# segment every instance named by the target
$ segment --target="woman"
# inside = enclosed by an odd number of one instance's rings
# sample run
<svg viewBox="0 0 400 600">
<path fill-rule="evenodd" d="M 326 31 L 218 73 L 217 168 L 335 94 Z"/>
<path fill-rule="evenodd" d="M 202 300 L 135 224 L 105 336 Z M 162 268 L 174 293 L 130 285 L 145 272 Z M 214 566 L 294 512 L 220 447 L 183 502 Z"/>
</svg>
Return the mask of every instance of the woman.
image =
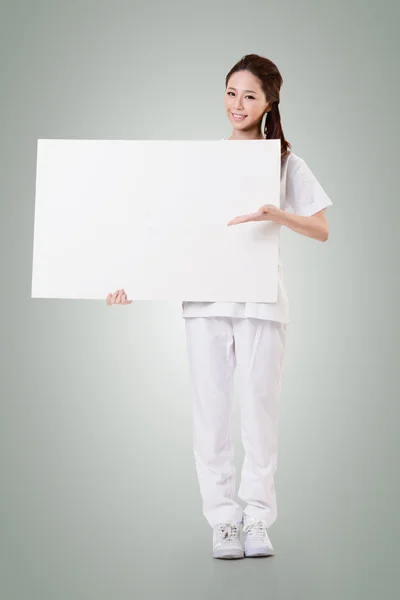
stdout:
<svg viewBox="0 0 400 600">
<path fill-rule="evenodd" d="M 282 265 L 279 258 L 278 298 L 275 303 L 183 302 L 190 375 L 193 387 L 193 436 L 195 461 L 205 517 L 213 529 L 213 558 L 241 558 L 245 556 L 267 556 L 275 553 L 267 531 L 278 516 L 274 478 L 277 465 L 277 448 L 279 405 L 287 326 L 289 322 L 289 306 L 284 284 Z M 281 139 L 281 188 L 280 207 L 266 204 L 253 214 L 238 216 L 229 222 L 229 226 L 252 221 L 268 220 L 287 227 L 300 234 L 321 241 L 328 240 L 328 226 L 324 211 L 332 202 L 304 160 L 289 150 L 290 146 L 283 134 L 279 110 L 280 92 L 283 80 L 277 66 L 266 58 L 253 54 L 243 57 L 225 77 L 225 111 L 232 127 L 231 140 Z M 247 504 L 243 511 L 235 496 L 236 477 L 232 439 L 233 377 L 236 368 L 241 382 L 241 433 L 245 454 L 238 497 Z M 107 297 L 107 304 L 129 304 L 125 291 L 119 290 Z M 243 524 L 244 547 L 240 538 L 240 525 Z"/>
</svg>

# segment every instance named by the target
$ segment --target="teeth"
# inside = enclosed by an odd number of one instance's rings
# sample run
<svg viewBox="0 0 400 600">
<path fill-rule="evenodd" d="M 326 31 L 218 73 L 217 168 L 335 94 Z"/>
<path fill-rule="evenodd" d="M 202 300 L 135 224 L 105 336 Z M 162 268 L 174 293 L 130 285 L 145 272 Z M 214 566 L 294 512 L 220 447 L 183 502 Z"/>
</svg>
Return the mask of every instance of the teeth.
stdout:
<svg viewBox="0 0 400 600">
<path fill-rule="evenodd" d="M 233 113 L 232 114 L 234 118 L 242 119 L 246 116 L 242 115 L 237 115 Z"/>
</svg>

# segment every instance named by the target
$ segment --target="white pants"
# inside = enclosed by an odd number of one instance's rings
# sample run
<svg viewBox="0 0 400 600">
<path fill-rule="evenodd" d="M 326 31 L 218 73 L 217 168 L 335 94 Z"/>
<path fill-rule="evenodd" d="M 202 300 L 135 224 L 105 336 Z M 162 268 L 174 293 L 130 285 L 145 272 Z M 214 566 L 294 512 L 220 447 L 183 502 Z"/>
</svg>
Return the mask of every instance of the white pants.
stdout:
<svg viewBox="0 0 400 600">
<path fill-rule="evenodd" d="M 193 436 L 195 461 L 205 517 L 211 526 L 231 520 L 238 522 L 242 520 L 243 512 L 258 519 L 264 519 L 269 527 L 277 518 L 277 508 L 274 476 L 277 466 L 277 444 L 279 405 L 286 333 L 286 325 L 275 321 L 267 320 L 224 317 L 196 317 L 185 319 L 190 378 L 193 386 Z M 234 451 L 232 439 L 233 377 L 236 367 L 240 380 L 241 436 L 245 454 L 238 497 L 248 505 L 243 510 L 236 500 L 236 473 L 234 465 Z"/>
</svg>

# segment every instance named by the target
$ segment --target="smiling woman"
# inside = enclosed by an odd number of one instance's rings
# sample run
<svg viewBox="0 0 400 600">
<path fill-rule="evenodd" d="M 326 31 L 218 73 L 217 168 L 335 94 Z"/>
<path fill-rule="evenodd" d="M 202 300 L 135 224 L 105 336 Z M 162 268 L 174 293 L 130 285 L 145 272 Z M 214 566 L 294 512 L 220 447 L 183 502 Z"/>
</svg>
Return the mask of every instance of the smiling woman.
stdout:
<svg viewBox="0 0 400 600">
<path fill-rule="evenodd" d="M 183 302 L 182 314 L 185 319 L 190 374 L 193 387 L 193 424 L 195 460 L 205 517 L 213 529 L 213 557 L 218 558 L 239 558 L 243 556 L 263 556 L 275 553 L 267 531 L 278 515 L 274 479 L 277 463 L 277 442 L 279 405 L 287 326 L 289 322 L 289 305 L 283 278 L 283 267 L 279 256 L 278 263 L 278 297 L 275 303 L 235 302 Z M 225 110 L 232 127 L 231 140 L 279 139 L 281 143 L 280 206 L 264 205 L 250 215 L 241 215 L 231 220 L 228 225 L 237 225 L 256 220 L 270 220 L 287 227 L 300 234 L 322 241 L 328 240 L 328 228 L 324 211 L 332 202 L 304 160 L 290 151 L 291 145 L 284 137 L 279 110 L 280 90 L 283 80 L 277 66 L 267 58 L 252 54 L 243 57 L 226 76 Z M 233 400 L 233 375 L 237 368 L 241 381 L 241 431 L 245 454 L 238 497 L 246 503 L 244 512 L 235 497 L 236 478 L 231 423 Z M 239 536 L 239 527 L 243 522 L 244 549 Z"/>
</svg>

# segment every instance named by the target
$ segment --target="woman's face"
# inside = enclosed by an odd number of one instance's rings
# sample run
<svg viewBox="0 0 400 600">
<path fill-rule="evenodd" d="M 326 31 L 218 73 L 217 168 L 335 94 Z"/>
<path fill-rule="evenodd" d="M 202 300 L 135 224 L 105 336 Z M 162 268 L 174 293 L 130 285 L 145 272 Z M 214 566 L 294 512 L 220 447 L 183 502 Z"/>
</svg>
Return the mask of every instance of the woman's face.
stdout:
<svg viewBox="0 0 400 600">
<path fill-rule="evenodd" d="M 248 132 L 256 129 L 258 134 L 260 131 L 260 123 L 264 114 L 269 108 L 264 92 L 262 90 L 259 79 L 248 71 L 244 70 L 233 73 L 229 80 L 224 99 L 224 105 L 230 122 L 235 130 Z M 244 118 L 235 118 L 235 115 L 240 115 Z"/>
</svg>

